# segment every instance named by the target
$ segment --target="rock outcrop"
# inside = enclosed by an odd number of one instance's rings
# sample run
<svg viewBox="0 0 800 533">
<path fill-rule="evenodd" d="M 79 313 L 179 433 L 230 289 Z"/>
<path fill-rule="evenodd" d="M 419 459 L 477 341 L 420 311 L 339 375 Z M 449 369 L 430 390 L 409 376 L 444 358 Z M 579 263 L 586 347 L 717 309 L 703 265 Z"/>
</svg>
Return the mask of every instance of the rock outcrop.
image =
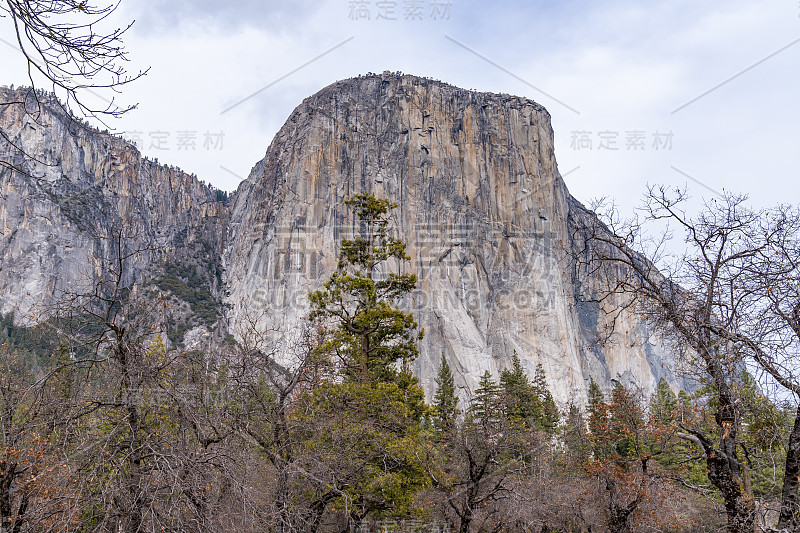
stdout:
<svg viewBox="0 0 800 533">
<path fill-rule="evenodd" d="M 430 392 L 441 352 L 445 353 L 463 390 L 472 390 L 485 369 L 496 375 L 509 363 L 515 350 L 531 375 L 537 363 L 542 363 L 557 399 L 583 401 L 589 377 L 607 385 L 614 379 L 649 389 L 661 375 L 676 384 L 669 354 L 653 340 L 637 317 L 623 314 L 616 335 L 601 343 L 602 312 L 582 300 L 597 284 L 576 270 L 571 257 L 578 219 L 594 216 L 569 195 L 556 164 L 550 115 L 543 107 L 525 98 L 473 92 L 417 77 L 386 74 L 339 81 L 302 102 L 276 136 L 265 157 L 236 192 L 224 260 L 232 323 L 245 312 L 264 312 L 261 324 L 266 327 L 291 326 L 305 314 L 304 296 L 328 277 L 336 265 L 337 242 L 353 232 L 354 219 L 343 202 L 355 193 L 370 192 L 397 202 L 396 227 L 409 245 L 410 270 L 419 276 L 419 288 L 406 303 L 426 332 L 414 370 Z"/>
<path fill-rule="evenodd" d="M 613 379 L 650 389 L 662 375 L 675 386 L 683 386 L 671 370 L 673 358 L 651 335 L 638 317 L 623 311 L 614 336 L 599 342 L 605 315 L 582 298 L 596 289 L 598 281 L 575 266 L 571 252 L 582 245 L 579 229 L 592 213 L 571 197 L 557 169 L 549 112 L 526 98 L 467 91 L 428 79 L 385 73 L 341 81 L 305 100 L 288 119 L 259 163 L 230 199 L 183 172 L 143 159 L 135 148 L 116 137 L 82 129 L 51 104 L 37 121 L 19 105 L 0 106 L 0 127 L 10 140 L 1 146 L 0 158 L 24 167 L 28 175 L 0 167 L 0 225 L 3 235 L 0 245 L 0 312 L 26 312 L 25 306 L 44 303 L 53 294 L 81 278 L 86 260 L 107 254 L 91 229 L 124 223 L 136 229 L 196 270 L 204 267 L 214 295 L 226 298 L 226 324 L 235 335 L 247 316 L 258 316 L 259 327 L 291 330 L 307 313 L 306 295 L 324 281 L 335 268 L 338 243 L 358 229 L 344 201 L 356 193 L 371 192 L 399 203 L 394 213 L 397 231 L 408 242 L 409 264 L 392 266 L 417 273 L 420 288 L 404 302 L 426 332 L 414 370 L 430 394 L 441 353 L 446 353 L 465 397 L 486 369 L 497 375 L 516 351 L 529 373 L 541 362 L 557 400 L 584 402 L 589 377 L 608 387 Z M 144 258 L 129 274 L 132 282 L 146 277 L 148 263 L 165 258 Z M 24 92 L 1 91 L 2 101 L 25 98 Z M 41 160 L 34 163 L 13 145 Z"/>
<path fill-rule="evenodd" d="M 0 161 L 5 162 L 0 171 L 0 313 L 14 312 L 20 321 L 44 313 L 52 300 L 65 290 L 93 283 L 102 271 L 101 265 L 115 253 L 108 236 L 119 229 L 130 239 L 125 246 L 147 248 L 143 253 L 132 255 L 127 264 L 125 284 L 132 285 L 146 281 L 154 263 L 167 259 L 181 265 L 198 264 L 205 270 L 204 280 L 217 292 L 222 271 L 217 267 L 227 222 L 226 195 L 178 169 L 143 158 L 137 149 L 119 137 L 93 130 L 68 116 L 48 94 L 22 90 L 0 89 L 0 102 L 23 102 L 19 104 L 0 105 Z"/>
</svg>

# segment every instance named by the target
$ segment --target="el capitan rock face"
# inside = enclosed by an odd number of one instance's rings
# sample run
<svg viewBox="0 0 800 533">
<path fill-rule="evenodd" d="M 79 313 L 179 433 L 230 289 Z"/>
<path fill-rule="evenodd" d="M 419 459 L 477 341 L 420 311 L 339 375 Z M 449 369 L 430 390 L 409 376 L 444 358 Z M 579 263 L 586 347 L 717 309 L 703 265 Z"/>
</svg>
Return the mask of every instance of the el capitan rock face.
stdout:
<svg viewBox="0 0 800 533">
<path fill-rule="evenodd" d="M 576 247 L 575 220 L 592 215 L 570 196 L 557 170 L 549 113 L 541 106 L 524 98 L 473 92 L 417 77 L 386 74 L 346 80 L 327 87 L 298 106 L 274 140 L 264 158 L 237 191 L 224 258 L 232 323 L 245 312 L 262 313 L 263 326 L 292 325 L 305 314 L 305 294 L 322 283 L 335 267 L 339 240 L 353 231 L 354 218 L 343 202 L 356 193 L 369 192 L 396 201 L 395 220 L 401 237 L 407 241 L 411 260 L 404 268 L 419 275 L 419 289 L 405 302 L 426 332 L 414 370 L 430 393 L 442 351 L 448 356 L 459 386 L 472 390 L 485 369 L 497 376 L 516 350 L 530 375 L 540 361 L 558 400 L 583 402 L 589 377 L 607 385 L 612 378 L 648 388 L 663 375 L 673 382 L 669 357 L 659 345 L 650 343 L 647 331 L 634 316 L 623 316 L 621 333 L 602 345 L 599 341 L 600 311 L 579 299 L 597 284 L 575 271 L 570 252 Z"/>
<path fill-rule="evenodd" d="M 29 153 L 45 158 L 50 165 L 33 168 L 44 178 L 34 179 L 0 167 L 2 242 L 0 246 L 0 311 L 25 312 L 25 305 L 42 301 L 81 276 L 87 258 L 106 254 L 89 228 L 126 220 L 194 268 L 223 266 L 222 276 L 207 272 L 214 293 L 227 300 L 226 323 L 235 334 L 247 315 L 259 316 L 263 328 L 292 328 L 306 316 L 306 293 L 320 286 L 335 268 L 338 243 L 354 231 L 354 217 L 344 202 L 356 193 L 371 192 L 399 203 L 393 213 L 400 236 L 406 240 L 411 261 L 400 267 L 419 275 L 419 289 L 404 302 L 426 332 L 414 370 L 430 395 L 441 352 L 446 353 L 464 397 L 486 369 L 497 376 L 515 350 L 531 375 L 540 361 L 558 401 L 583 403 L 589 376 L 608 387 L 613 379 L 650 389 L 661 375 L 681 387 L 669 369 L 673 361 L 667 351 L 654 342 L 638 317 L 623 313 L 613 338 L 600 344 L 603 313 L 580 298 L 596 288 L 598 281 L 576 268 L 570 252 L 581 248 L 580 222 L 594 216 L 570 196 L 557 170 L 549 113 L 541 106 L 524 98 L 467 91 L 427 79 L 389 74 L 340 81 L 307 98 L 291 115 L 261 160 L 229 201 L 221 201 L 219 193 L 179 170 L 149 162 L 120 138 L 71 128 L 64 116 L 51 112 L 46 129 L 29 120 L 19 106 L 0 106 L 0 128 Z M 133 265 L 130 280 L 144 279 L 150 264 Z M 2 157 L 17 157 L 7 146 Z M 3 102 L 14 96 L 4 89 Z"/>
</svg>

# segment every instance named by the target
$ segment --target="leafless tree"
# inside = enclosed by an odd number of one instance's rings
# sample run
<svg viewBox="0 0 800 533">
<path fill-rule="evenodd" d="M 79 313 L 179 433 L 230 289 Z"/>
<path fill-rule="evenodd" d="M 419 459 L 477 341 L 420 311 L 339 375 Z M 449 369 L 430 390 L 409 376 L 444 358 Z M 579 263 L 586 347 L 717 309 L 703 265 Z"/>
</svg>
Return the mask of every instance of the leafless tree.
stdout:
<svg viewBox="0 0 800 533">
<path fill-rule="evenodd" d="M 577 258 L 582 266 L 606 281 L 604 289 L 591 296 L 597 301 L 621 295 L 666 337 L 677 350 L 684 350 L 697 363 L 703 378 L 713 388 L 717 403 L 715 419 L 720 437 L 715 440 L 696 428 L 688 427 L 678 435 L 697 444 L 705 457 L 709 478 L 724 499 L 730 532 L 752 531 L 755 509 L 745 465 L 739 456 L 741 445 L 738 435 L 741 428 L 740 400 L 737 396 L 737 378 L 747 361 L 753 361 L 787 390 L 797 395 L 800 390 L 793 365 L 797 360 L 798 348 L 797 322 L 798 228 L 800 216 L 795 208 L 785 207 L 759 211 L 748 208 L 745 197 L 730 195 L 707 202 L 697 217 L 688 216 L 684 192 L 651 187 L 638 217 L 622 222 L 610 211 L 602 221 L 589 215 L 583 217 L 576 240 L 583 243 Z M 791 473 L 800 468 L 800 421 L 790 436 L 781 527 L 788 526 L 788 516 L 797 506 L 797 476 Z M 652 239 L 646 233 L 648 224 L 670 223 Z M 681 232 L 685 251 L 674 250 L 673 231 Z"/>
<path fill-rule="evenodd" d="M 133 23 L 105 32 L 97 32 L 119 6 L 119 2 L 96 5 L 90 0 L 4 0 L 0 5 L 0 16 L 7 17 L 13 25 L 16 42 L 25 60 L 34 98 L 38 98 L 35 90 L 39 78 L 46 80 L 53 92 L 62 99 L 65 110 L 78 111 L 85 116 L 119 116 L 136 106 L 119 107 L 111 100 L 103 98 L 106 106 L 99 107 L 88 103 L 82 91 L 109 89 L 116 91 L 122 86 L 143 76 L 147 71 L 129 74 L 124 64 L 128 61 L 122 39 Z"/>
<path fill-rule="evenodd" d="M 721 325 L 713 324 L 713 332 L 728 343 L 732 348 L 749 356 L 767 376 L 762 382 L 765 389 L 775 385 L 782 390 L 777 397 L 789 395 L 800 403 L 800 209 L 792 206 L 781 206 L 758 212 L 740 208 L 752 214 L 748 227 L 738 236 L 742 243 L 737 245 L 740 256 L 724 273 L 719 283 L 720 302 L 724 302 L 724 310 L 718 314 L 726 319 Z M 796 532 L 800 525 L 800 411 L 798 409 L 788 440 L 778 528 Z"/>
<path fill-rule="evenodd" d="M 13 28 L 13 35 L 25 63 L 30 84 L 29 90 L 16 92 L 16 98 L 0 103 L 0 107 L 11 105 L 22 105 L 30 118 L 41 124 L 43 104 L 58 108 L 78 127 L 84 127 L 83 119 L 94 118 L 103 123 L 106 118 L 119 116 L 136 107 L 132 105 L 118 106 L 115 96 L 123 86 L 145 75 L 147 70 L 129 73 L 126 67 L 128 59 L 122 39 L 133 23 L 123 27 L 102 31 L 111 23 L 109 19 L 119 6 L 119 2 L 99 5 L 89 0 L 3 0 L 0 4 L 0 18 L 5 18 Z M 4 131 L 0 129 L 0 140 L 12 154 L 43 163 L 36 155 L 27 153 Z M 0 166 L 26 174 L 26 170 L 8 157 L 0 159 Z M 92 103 L 92 97 L 104 103 L 99 105 Z M 55 97 L 51 97 L 41 89 L 50 90 Z"/>
<path fill-rule="evenodd" d="M 75 359 L 64 364 L 83 370 L 84 380 L 77 399 L 59 421 L 61 430 L 71 435 L 61 446 L 62 462 L 70 468 L 70 486 L 74 487 L 72 521 L 88 531 L 206 531 L 242 528 L 247 510 L 242 469 L 246 464 L 238 451 L 230 426 L 226 384 L 217 363 L 224 358 L 209 351 L 187 352 L 169 348 L 162 341 L 169 315 L 168 303 L 158 292 L 133 285 L 130 265 L 140 255 L 156 251 L 154 247 L 122 227 L 96 233 L 107 255 L 97 259 L 94 279 L 85 287 L 71 287 L 64 292 L 51 309 L 49 324 L 72 342 L 76 350 Z M 239 513 L 227 512 L 232 508 L 241 509 Z"/>
<path fill-rule="evenodd" d="M 341 492 L 334 486 L 328 486 L 329 481 L 313 464 L 320 456 L 312 457 L 306 453 L 306 441 L 315 429 L 313 416 L 295 416 L 313 409 L 308 403 L 307 392 L 324 377 L 326 370 L 314 352 L 318 344 L 313 328 L 307 327 L 291 331 L 282 331 L 280 327 L 265 329 L 258 315 L 245 310 L 239 322 L 238 335 L 241 341 L 229 356 L 228 367 L 231 393 L 237 407 L 230 424 L 255 454 L 264 454 L 268 463 L 268 469 L 273 479 L 259 512 L 264 526 L 276 531 L 317 531 L 329 502 Z"/>
<path fill-rule="evenodd" d="M 42 514 L 54 513 L 54 506 L 47 504 L 46 495 L 50 492 L 51 500 L 59 498 L 53 482 L 58 471 L 53 472 L 47 459 L 51 458 L 52 442 L 47 436 L 48 428 L 45 414 L 49 406 L 49 399 L 43 390 L 43 380 L 34 374 L 23 359 L 13 348 L 5 344 L 0 349 L 0 519 L 7 530 L 16 532 L 43 525 L 41 520 Z"/>
<path fill-rule="evenodd" d="M 523 424 L 510 421 L 503 416 L 479 418 L 469 413 L 457 430 L 442 440 L 440 455 L 432 461 L 429 473 L 437 494 L 435 499 L 441 502 L 442 513 L 460 533 L 496 530 L 513 515 L 514 500 L 524 494 L 523 486 L 536 480 L 536 476 L 530 471 L 537 452 L 541 453 L 543 448 L 538 441 L 541 436 L 525 428 Z"/>
</svg>

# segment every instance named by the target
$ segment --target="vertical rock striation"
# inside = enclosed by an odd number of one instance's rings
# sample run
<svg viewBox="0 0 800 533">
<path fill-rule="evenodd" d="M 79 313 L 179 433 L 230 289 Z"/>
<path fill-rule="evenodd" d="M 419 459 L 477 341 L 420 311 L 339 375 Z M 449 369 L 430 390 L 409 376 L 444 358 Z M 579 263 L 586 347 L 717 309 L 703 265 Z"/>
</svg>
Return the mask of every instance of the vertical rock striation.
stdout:
<svg viewBox="0 0 800 533">
<path fill-rule="evenodd" d="M 25 90 L 0 89 L 0 102 L 24 102 L 0 106 L 0 158 L 23 171 L 0 167 L 0 312 L 29 316 L 64 289 L 96 279 L 101 261 L 111 254 L 101 232 L 123 225 L 159 250 L 136 257 L 125 274 L 127 283 L 147 281 L 164 261 L 173 267 L 166 285 L 191 296 L 191 284 L 206 283 L 215 297 L 227 296 L 226 324 L 234 334 L 253 316 L 263 329 L 292 329 L 304 319 L 308 292 L 320 286 L 336 267 L 338 243 L 358 229 L 344 201 L 359 192 L 370 192 L 396 201 L 395 220 L 400 236 L 408 242 L 409 264 L 390 266 L 417 273 L 420 288 L 403 303 L 427 331 L 414 369 L 430 395 L 442 351 L 448 357 L 464 398 L 486 369 L 497 375 L 516 351 L 529 373 L 541 362 L 558 401 L 583 403 L 589 377 L 608 387 L 614 379 L 649 390 L 662 375 L 675 386 L 684 385 L 672 372 L 673 357 L 651 335 L 638 317 L 623 310 L 612 337 L 604 339 L 604 312 L 581 297 L 596 291 L 599 281 L 575 265 L 571 254 L 583 246 L 580 229 L 593 214 L 571 197 L 557 169 L 549 114 L 543 107 L 525 98 L 467 91 L 423 78 L 387 74 L 346 80 L 327 87 L 299 105 L 276 136 L 267 153 L 231 198 L 184 172 L 142 158 L 138 151 L 120 138 L 83 128 L 44 95 L 39 110 Z M 210 298 L 206 290 L 200 299 L 205 309 Z"/>
<path fill-rule="evenodd" d="M 497 375 L 516 351 L 531 375 L 536 364 L 542 362 L 557 399 L 583 401 L 589 376 L 607 385 L 614 379 L 648 388 L 662 375 L 677 383 L 670 370 L 671 359 L 636 317 L 623 314 L 618 333 L 608 342 L 599 342 L 602 314 L 579 297 L 597 285 L 574 267 L 570 252 L 575 246 L 576 220 L 593 215 L 570 196 L 556 166 L 550 115 L 541 105 L 521 97 L 472 92 L 417 77 L 386 74 L 347 80 L 333 84 L 301 103 L 278 133 L 266 155 L 236 192 L 224 256 L 232 326 L 246 313 L 259 313 L 262 327 L 291 327 L 306 313 L 305 295 L 327 278 L 335 267 L 338 242 L 353 231 L 354 221 L 343 201 L 357 193 L 370 192 L 397 201 L 396 223 L 401 237 L 409 243 L 410 269 L 419 276 L 419 290 L 405 303 L 427 332 L 414 370 L 430 393 L 441 352 L 446 354 L 463 391 L 472 390 L 485 369 Z"/>
<path fill-rule="evenodd" d="M 126 274 L 126 282 L 131 284 L 143 281 L 157 261 L 168 258 L 172 261 L 196 263 L 211 272 L 207 278 L 212 285 L 222 276 L 213 266 L 218 263 L 227 217 L 224 195 L 177 168 L 165 166 L 143 158 L 135 147 L 118 137 L 89 129 L 66 115 L 58 103 L 45 94 L 38 94 L 39 106 L 33 93 L 25 89 L 0 89 L 0 102 L 24 102 L 20 104 L 0 105 L 0 128 L 5 138 L 0 141 L 0 159 L 19 169 L 0 168 L 0 313 L 15 312 L 18 317 L 37 315 L 63 290 L 92 283 L 101 272 L 99 265 L 113 253 L 105 236 L 115 227 L 158 250 L 131 257 Z"/>
</svg>

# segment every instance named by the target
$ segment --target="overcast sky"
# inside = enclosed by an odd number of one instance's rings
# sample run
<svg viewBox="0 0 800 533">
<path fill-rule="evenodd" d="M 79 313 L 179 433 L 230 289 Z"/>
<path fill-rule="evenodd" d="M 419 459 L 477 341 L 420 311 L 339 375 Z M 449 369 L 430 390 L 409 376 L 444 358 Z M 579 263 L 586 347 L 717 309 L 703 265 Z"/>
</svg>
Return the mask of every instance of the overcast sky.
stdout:
<svg viewBox="0 0 800 533">
<path fill-rule="evenodd" d="M 695 197 L 709 197 L 723 189 L 749 194 L 756 205 L 797 202 L 800 197 L 800 5 L 797 0 L 679 2 L 553 2 L 434 0 L 297 1 L 123 0 L 114 21 L 137 20 L 125 39 L 132 67 L 150 67 L 149 75 L 124 89 L 123 102 L 138 102 L 140 107 L 110 125 L 141 143 L 144 154 L 180 167 L 221 188 L 232 191 L 264 155 L 274 135 L 292 111 L 306 97 L 337 80 L 371 72 L 396 71 L 439 79 L 463 88 L 526 96 L 544 105 L 552 116 L 559 167 L 572 194 L 584 202 L 599 196 L 613 196 L 624 209 L 638 202 L 647 184 L 687 185 Z M 22 57 L 7 44 L 0 44 L 0 84 L 26 83 Z M 0 37 L 12 41 L 8 20 L 0 20 Z"/>
</svg>

